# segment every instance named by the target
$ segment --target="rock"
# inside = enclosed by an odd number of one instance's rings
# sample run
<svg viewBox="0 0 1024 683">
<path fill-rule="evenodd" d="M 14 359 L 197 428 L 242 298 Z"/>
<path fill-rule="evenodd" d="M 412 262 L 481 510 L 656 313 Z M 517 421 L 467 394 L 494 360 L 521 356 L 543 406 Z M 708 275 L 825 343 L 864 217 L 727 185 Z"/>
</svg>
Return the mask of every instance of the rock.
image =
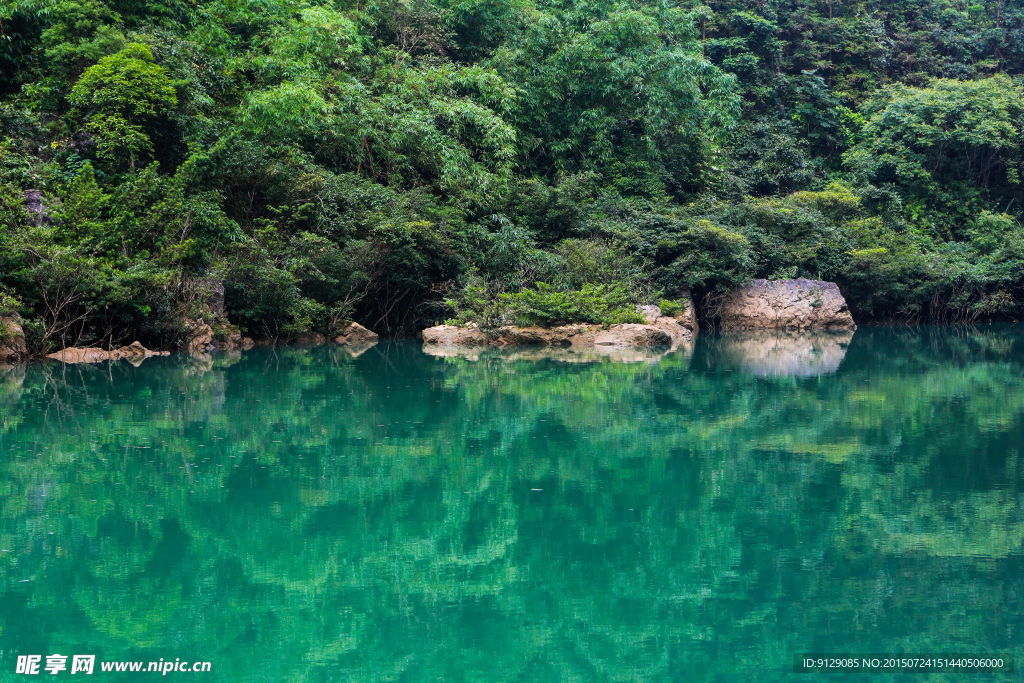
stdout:
<svg viewBox="0 0 1024 683">
<path fill-rule="evenodd" d="M 653 324 L 658 318 L 662 317 L 662 312 L 660 307 L 655 305 L 636 305 L 636 311 L 644 315 L 648 324 Z"/>
<path fill-rule="evenodd" d="M 10 361 L 22 359 L 28 355 L 27 346 L 23 329 L 19 322 L 19 318 L 15 315 L 0 316 L 0 361 Z"/>
<path fill-rule="evenodd" d="M 109 359 L 146 357 L 155 353 L 145 348 L 142 344 L 136 341 L 129 345 L 108 352 Z"/>
<path fill-rule="evenodd" d="M 242 340 L 242 335 L 240 329 L 235 325 L 225 322 L 219 322 L 213 329 L 213 335 L 214 339 L 210 346 L 212 349 L 233 350 L 240 348 Z"/>
<path fill-rule="evenodd" d="M 136 341 L 129 345 L 112 350 L 108 352 L 108 357 L 111 361 L 123 358 L 131 360 L 136 359 L 140 360 L 149 357 L 157 355 L 167 355 L 168 352 L 159 352 L 146 349 L 140 342 Z"/>
<path fill-rule="evenodd" d="M 252 338 L 248 337 L 242 337 L 239 343 L 239 348 L 242 350 L 247 350 L 251 349 L 255 346 L 255 342 Z"/>
<path fill-rule="evenodd" d="M 49 355 L 46 357 L 69 364 L 102 362 L 100 361 L 125 359 L 136 364 L 147 358 L 154 356 L 165 356 L 170 354 L 166 351 L 155 351 L 145 348 L 141 343 L 136 341 L 129 345 L 108 351 L 97 347 L 70 347 Z"/>
<path fill-rule="evenodd" d="M 202 352 L 207 350 L 214 340 L 214 332 L 211 326 L 203 321 L 203 319 L 185 319 L 183 329 L 185 337 L 185 342 L 182 346 L 183 349 L 190 352 Z"/>
<path fill-rule="evenodd" d="M 653 326 L 669 335 L 672 341 L 673 346 L 686 342 L 692 341 L 697 328 L 694 321 L 692 328 L 686 322 L 674 317 L 662 316 L 654 321 Z"/>
<path fill-rule="evenodd" d="M 522 327 L 507 326 L 497 329 L 496 342 L 503 346 L 528 346 L 533 345 L 556 346 L 568 346 L 572 344 L 573 330 L 567 330 L 567 326 L 552 329 L 537 327 Z"/>
<path fill-rule="evenodd" d="M 695 306 L 690 293 L 686 292 L 684 296 L 680 299 L 683 303 L 683 309 L 672 316 L 675 320 L 695 334 L 699 330 Z"/>
<path fill-rule="evenodd" d="M 835 283 L 804 279 L 772 281 L 757 280 L 725 296 L 718 305 L 718 317 L 723 330 L 754 330 L 769 329 L 792 330 L 821 329 L 857 329 L 844 299 Z"/>
<path fill-rule="evenodd" d="M 42 191 L 35 189 L 28 189 L 23 194 L 25 207 L 34 221 L 36 225 L 52 224 L 53 220 L 49 212 L 48 207 L 50 203 L 44 195 Z"/>
<path fill-rule="evenodd" d="M 339 334 L 334 338 L 337 344 L 363 347 L 370 346 L 377 343 L 379 339 L 378 335 L 374 332 L 355 322 L 351 322 L 339 330 Z"/>
<path fill-rule="evenodd" d="M 673 348 L 693 338 L 693 332 L 683 324 L 673 318 L 665 316 L 654 317 L 655 313 L 660 314 L 658 307 L 650 307 L 651 324 L 619 324 L 606 327 L 589 324 L 574 324 L 550 328 L 505 326 L 488 333 L 476 327 L 443 325 L 427 329 L 422 332 L 425 347 L 437 346 L 454 347 L 477 346 L 536 346 L 586 348 L 607 347 L 658 348 L 664 347 Z"/>
<path fill-rule="evenodd" d="M 596 333 L 593 342 L 595 346 L 611 346 L 648 348 L 667 347 L 671 346 L 673 341 L 672 337 L 668 332 L 653 325 L 631 324 L 612 325 L 608 330 L 604 330 Z"/>
<path fill-rule="evenodd" d="M 423 330 L 422 335 L 424 344 L 429 345 L 458 346 L 487 345 L 492 343 L 492 338 L 477 327 L 442 325 Z"/>
<path fill-rule="evenodd" d="M 91 363 L 109 360 L 110 356 L 110 352 L 98 347 L 70 347 L 48 355 L 46 357 L 69 364 L 84 363 Z"/>
<path fill-rule="evenodd" d="M 215 350 L 233 350 L 242 348 L 243 337 L 239 327 L 224 320 L 215 319 L 211 325 L 203 318 L 196 319 L 185 319 L 181 329 L 181 335 L 184 340 L 180 347 L 184 351 L 191 353 L 202 353 Z"/>
</svg>

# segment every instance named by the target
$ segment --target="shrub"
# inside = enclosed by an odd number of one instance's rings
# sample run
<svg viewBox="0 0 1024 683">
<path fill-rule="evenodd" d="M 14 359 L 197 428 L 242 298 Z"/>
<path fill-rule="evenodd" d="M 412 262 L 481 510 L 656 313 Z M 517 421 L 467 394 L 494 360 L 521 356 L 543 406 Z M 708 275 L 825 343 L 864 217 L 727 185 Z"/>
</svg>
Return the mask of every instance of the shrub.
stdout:
<svg viewBox="0 0 1024 683">
<path fill-rule="evenodd" d="M 576 290 L 560 291 L 545 283 L 538 282 L 535 289 L 525 289 L 519 292 L 501 294 L 495 298 L 486 297 L 484 288 L 478 281 L 468 286 L 460 299 L 445 301 L 456 312 L 456 316 L 447 322 L 451 324 L 478 323 L 482 328 L 491 329 L 506 325 L 537 325 L 547 327 L 557 324 L 578 323 L 590 323 L 604 325 L 645 322 L 644 316 L 636 311 L 635 304 L 628 289 L 619 284 L 605 285 L 586 285 Z"/>
</svg>

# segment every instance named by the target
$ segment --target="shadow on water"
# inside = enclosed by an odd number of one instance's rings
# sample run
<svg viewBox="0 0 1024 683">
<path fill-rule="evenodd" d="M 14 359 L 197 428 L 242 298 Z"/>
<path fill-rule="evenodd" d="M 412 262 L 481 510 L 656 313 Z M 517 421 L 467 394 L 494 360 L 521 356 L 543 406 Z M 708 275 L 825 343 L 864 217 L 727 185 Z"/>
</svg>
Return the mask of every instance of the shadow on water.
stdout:
<svg viewBox="0 0 1024 683">
<path fill-rule="evenodd" d="M 402 679 L 519 680 L 781 680 L 789 677 L 794 653 L 1012 651 L 1024 636 L 1024 328 L 979 328 L 862 328 L 849 338 L 700 337 L 691 349 L 624 362 L 526 350 L 435 357 L 415 343 L 383 343 L 355 355 L 339 347 L 153 358 L 136 368 L 123 363 L 67 367 L 49 363 L 0 369 L 0 664 L 12 668 L 15 654 L 96 654 L 102 659 L 192 658 L 212 661 L 217 681 L 313 681 Z"/>
</svg>

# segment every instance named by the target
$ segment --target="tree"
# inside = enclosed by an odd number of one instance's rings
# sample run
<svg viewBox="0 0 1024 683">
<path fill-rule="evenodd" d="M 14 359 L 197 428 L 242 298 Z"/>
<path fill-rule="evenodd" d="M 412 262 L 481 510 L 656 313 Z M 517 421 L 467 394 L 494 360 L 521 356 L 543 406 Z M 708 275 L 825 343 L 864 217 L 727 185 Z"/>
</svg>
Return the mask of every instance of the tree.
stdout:
<svg viewBox="0 0 1024 683">
<path fill-rule="evenodd" d="M 705 60 L 693 26 L 694 15 L 669 6 L 607 6 L 602 3 L 571 10 L 554 5 L 536 14 L 522 33 L 512 36 L 491 62 L 508 81 L 519 85 L 523 93 L 513 110 L 514 119 L 524 132 L 522 162 L 526 169 L 548 176 L 589 170 L 603 172 L 611 179 L 619 178 L 625 194 L 661 194 L 665 187 L 675 190 L 701 186 L 701 173 L 710 165 L 722 134 L 732 125 L 736 102 L 732 89 L 734 79 Z"/>
<path fill-rule="evenodd" d="M 88 130 L 96 136 L 99 156 L 115 163 L 126 156 L 132 169 L 138 160 L 153 149 L 149 134 L 153 125 L 177 106 L 177 94 L 165 69 L 157 64 L 149 47 L 141 43 L 131 43 L 118 53 L 103 58 L 95 65 L 87 69 L 72 89 L 71 102 L 85 113 Z"/>
<path fill-rule="evenodd" d="M 858 143 L 844 155 L 845 163 L 863 181 L 896 183 L 912 199 L 939 200 L 941 210 L 955 215 L 965 208 L 976 214 L 979 199 L 992 192 L 1013 188 L 1020 184 L 1022 129 L 1024 122 L 1024 89 L 1004 75 L 974 81 L 936 80 L 925 87 L 894 85 L 880 91 L 861 107 L 867 118 Z"/>
</svg>

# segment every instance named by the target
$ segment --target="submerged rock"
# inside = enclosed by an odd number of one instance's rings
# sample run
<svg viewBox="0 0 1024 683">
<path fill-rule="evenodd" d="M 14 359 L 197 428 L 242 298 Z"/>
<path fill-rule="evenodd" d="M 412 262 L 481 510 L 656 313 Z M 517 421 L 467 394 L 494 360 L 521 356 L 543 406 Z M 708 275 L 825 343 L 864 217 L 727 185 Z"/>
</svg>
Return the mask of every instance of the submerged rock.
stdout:
<svg viewBox="0 0 1024 683">
<path fill-rule="evenodd" d="M 0 361 L 15 361 L 26 357 L 28 353 L 24 332 L 17 315 L 0 316 Z"/>
<path fill-rule="evenodd" d="M 725 296 L 718 304 L 717 312 L 722 330 L 759 330 L 768 329 L 791 330 L 820 329 L 856 329 L 852 316 L 838 287 L 834 282 L 800 279 L 774 281 L 756 280 Z"/>
</svg>

